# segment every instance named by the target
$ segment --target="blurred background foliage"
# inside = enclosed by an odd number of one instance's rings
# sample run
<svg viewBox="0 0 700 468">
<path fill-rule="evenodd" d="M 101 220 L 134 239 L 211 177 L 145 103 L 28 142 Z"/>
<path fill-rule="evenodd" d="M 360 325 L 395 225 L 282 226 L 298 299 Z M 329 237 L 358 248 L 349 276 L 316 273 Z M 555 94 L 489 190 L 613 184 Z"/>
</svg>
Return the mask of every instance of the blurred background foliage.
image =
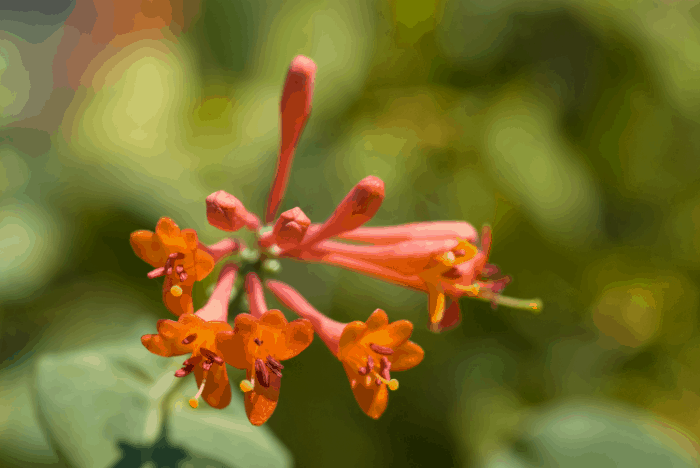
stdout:
<svg viewBox="0 0 700 468">
<path fill-rule="evenodd" d="M 8 467 L 296 466 L 657 467 L 697 466 L 700 450 L 700 332 L 697 327 L 700 248 L 700 1 L 361 0 L 357 1 L 139 0 L 26 1 L 0 3 L 0 463 Z M 370 420 L 356 405 L 341 367 L 319 340 L 287 366 L 285 391 L 273 418 L 261 429 L 248 426 L 238 398 L 223 412 L 181 407 L 195 388 L 189 381 L 168 394 L 172 361 L 151 356 L 140 347 L 139 335 L 155 331 L 156 319 L 172 318 L 161 303 L 159 282 L 146 279 L 147 266 L 132 254 L 127 238 L 133 230 L 152 229 L 160 216 L 170 216 L 182 227 L 195 227 L 206 244 L 223 236 L 205 222 L 204 196 L 225 189 L 261 214 L 277 158 L 279 96 L 288 64 L 299 53 L 318 62 L 313 113 L 299 147 L 283 209 L 300 206 L 314 222 L 322 222 L 357 180 L 372 173 L 386 181 L 387 197 L 372 225 L 450 219 L 494 226 L 492 261 L 516 279 L 505 292 L 516 297 L 541 297 L 546 307 L 540 316 L 464 299 L 462 326 L 439 336 L 426 331 L 426 296 L 344 271 L 285 261 L 279 277 L 300 290 L 319 309 L 339 321 L 364 320 L 377 306 L 417 324 L 413 339 L 426 350 L 425 362 L 404 375 L 381 420 Z M 195 307 L 203 304 L 214 274 L 196 290 Z"/>
</svg>

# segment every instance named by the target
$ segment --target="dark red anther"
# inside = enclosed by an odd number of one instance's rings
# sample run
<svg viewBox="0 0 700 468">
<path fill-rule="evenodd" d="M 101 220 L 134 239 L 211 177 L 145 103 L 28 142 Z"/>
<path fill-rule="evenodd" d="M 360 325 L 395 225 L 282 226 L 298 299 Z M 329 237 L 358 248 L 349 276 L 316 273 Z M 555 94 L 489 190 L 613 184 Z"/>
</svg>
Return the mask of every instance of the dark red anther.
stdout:
<svg viewBox="0 0 700 468">
<path fill-rule="evenodd" d="M 263 341 L 256 337 L 254 340 L 255 344 L 260 345 L 258 346 L 262 345 Z"/>
<path fill-rule="evenodd" d="M 168 258 L 174 260 L 180 259 L 184 258 L 184 254 L 179 252 L 176 252 L 169 254 Z"/>
<path fill-rule="evenodd" d="M 211 361 L 219 365 L 223 365 L 224 362 L 222 358 L 212 351 L 206 348 L 202 347 L 200 349 L 200 353 L 209 361 Z"/>
<path fill-rule="evenodd" d="M 189 335 L 184 339 L 182 340 L 182 344 L 189 344 L 193 342 L 197 337 L 197 333 Z"/>
<path fill-rule="evenodd" d="M 461 277 L 462 273 L 459 268 L 455 267 L 453 267 L 446 271 L 446 272 L 442 273 L 442 276 L 448 279 L 457 279 Z"/>
<path fill-rule="evenodd" d="M 195 366 L 199 364 L 203 358 L 201 355 L 191 356 L 190 358 L 183 362 L 183 366 L 191 365 Z"/>
<path fill-rule="evenodd" d="M 154 279 L 159 277 L 165 275 L 165 269 L 164 267 L 160 267 L 153 270 L 146 275 L 150 279 Z"/>
<path fill-rule="evenodd" d="M 390 355 L 394 352 L 392 348 L 375 344 L 374 343 L 370 343 L 369 345 L 370 349 L 378 354 L 385 355 Z"/>
<path fill-rule="evenodd" d="M 177 265 L 175 268 L 176 273 L 180 274 L 180 273 L 184 272 L 184 266 L 182 265 Z"/>
<path fill-rule="evenodd" d="M 269 367 L 271 368 L 280 369 L 278 370 L 284 369 L 284 366 L 278 361 L 273 357 L 271 355 L 267 355 L 267 362 Z"/>
<path fill-rule="evenodd" d="M 390 373 L 391 363 L 386 357 L 382 357 L 380 364 L 380 374 L 386 381 L 390 380 Z"/>
<path fill-rule="evenodd" d="M 359 374 L 364 376 L 364 375 L 368 374 L 369 371 L 367 367 L 363 366 L 358 369 L 358 372 Z"/>
<path fill-rule="evenodd" d="M 168 266 L 166 270 L 166 274 L 169 275 L 171 275 L 173 271 L 173 270 L 172 266 Z"/>
<path fill-rule="evenodd" d="M 183 272 L 179 274 L 179 278 L 180 282 L 184 282 L 186 281 L 188 276 L 187 273 L 183 271 Z"/>
<path fill-rule="evenodd" d="M 204 371 L 209 371 L 210 369 L 213 364 L 211 361 L 207 360 L 201 365 Z"/>
<path fill-rule="evenodd" d="M 378 377 L 375 381 L 376 385 L 380 386 L 383 383 L 381 379 L 379 378 Z"/>
<path fill-rule="evenodd" d="M 183 377 L 191 373 L 195 366 L 195 365 L 191 364 L 187 364 L 182 368 L 175 372 L 175 376 L 178 377 Z"/>
<path fill-rule="evenodd" d="M 456 257 L 462 257 L 466 255 L 466 251 L 463 249 L 457 249 L 452 252 L 454 253 Z"/>
<path fill-rule="evenodd" d="M 367 358 L 367 367 L 369 371 L 373 370 L 374 366 L 374 361 L 371 355 L 368 355 Z"/>
<path fill-rule="evenodd" d="M 269 387 L 270 381 L 269 372 L 267 367 L 262 360 L 258 358 L 255 361 L 255 370 L 257 381 L 264 387 Z"/>
</svg>

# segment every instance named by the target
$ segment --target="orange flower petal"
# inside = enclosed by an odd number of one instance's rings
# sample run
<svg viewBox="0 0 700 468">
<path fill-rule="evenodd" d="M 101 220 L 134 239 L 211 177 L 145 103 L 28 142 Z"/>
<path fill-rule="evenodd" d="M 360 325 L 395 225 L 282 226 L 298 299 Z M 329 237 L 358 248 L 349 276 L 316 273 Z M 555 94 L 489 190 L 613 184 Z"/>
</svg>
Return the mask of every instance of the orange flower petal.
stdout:
<svg viewBox="0 0 700 468">
<path fill-rule="evenodd" d="M 163 339 L 168 340 L 173 340 L 177 339 L 182 336 L 184 331 L 181 323 L 175 321 L 162 319 L 157 322 L 157 332 Z"/>
<path fill-rule="evenodd" d="M 187 245 L 184 238 L 181 235 L 181 231 L 171 218 L 163 217 L 157 223 L 155 231 L 162 244 L 167 248 L 174 251 L 183 251 L 187 250 Z"/>
<path fill-rule="evenodd" d="M 382 328 L 388 325 L 388 317 L 386 313 L 381 309 L 376 309 L 371 315 L 366 322 L 367 328 L 367 333 L 369 333 L 380 330 Z"/>
<path fill-rule="evenodd" d="M 373 385 L 368 388 L 358 382 L 352 389 L 355 398 L 361 409 L 369 416 L 374 419 L 378 419 L 386 409 L 388 401 L 388 390 L 386 385 L 377 386 Z M 349 367 L 344 364 L 347 376 L 352 386 L 352 381 L 359 378 Z"/>
<path fill-rule="evenodd" d="M 356 342 L 364 335 L 367 330 L 367 326 L 364 322 L 358 321 L 354 321 L 345 326 L 339 340 L 338 348 L 338 352 L 339 356 L 343 354 L 346 347 Z"/>
<path fill-rule="evenodd" d="M 415 343 L 410 341 L 407 341 L 393 351 L 395 352 L 388 357 L 391 364 L 391 371 L 401 371 L 411 369 L 420 363 L 424 356 L 424 352 L 422 348 Z"/>
<path fill-rule="evenodd" d="M 209 275 L 215 266 L 215 262 L 213 257 L 208 253 L 202 250 L 197 249 L 194 254 L 195 270 L 196 280 L 201 281 Z"/>
<path fill-rule="evenodd" d="M 232 394 L 226 371 L 225 366 L 213 365 L 207 373 L 206 382 L 202 395 L 203 399 L 211 406 L 218 409 L 222 409 L 229 405 L 232 397 Z M 198 389 L 202 382 L 204 372 L 201 367 L 197 366 L 194 371 Z"/>
<path fill-rule="evenodd" d="M 137 256 L 148 263 L 153 267 L 156 268 L 164 266 L 168 255 L 168 253 L 163 247 L 157 236 L 151 231 L 142 230 L 131 233 L 130 240 L 132 248 Z"/>
<path fill-rule="evenodd" d="M 165 357 L 179 356 L 191 352 L 187 347 L 175 341 L 166 341 L 161 336 L 154 334 L 150 334 L 141 336 L 141 341 L 144 347 L 154 354 Z"/>
<path fill-rule="evenodd" d="M 198 237 L 196 231 L 193 229 L 181 229 L 181 235 L 185 242 L 186 248 L 191 251 L 195 251 L 198 247 Z"/>
<path fill-rule="evenodd" d="M 163 300 L 166 307 L 173 313 L 177 315 L 188 314 L 194 313 L 192 298 L 192 288 L 194 281 L 193 277 L 190 281 L 190 277 L 185 283 L 175 283 L 173 279 L 166 276 L 163 286 Z M 182 291 L 181 297 L 176 296 L 171 293 L 171 287 L 176 284 L 181 287 Z"/>
<path fill-rule="evenodd" d="M 257 327 L 257 319 L 249 314 L 240 314 L 236 316 L 234 323 L 235 327 L 234 331 L 236 334 L 240 334 L 245 337 L 245 335 L 249 334 L 255 331 Z"/>
<path fill-rule="evenodd" d="M 221 332 L 216 334 L 216 347 L 221 353 L 225 362 L 230 365 L 239 369 L 246 369 L 250 367 L 246 358 L 244 337 L 242 335 L 231 331 Z"/>
<path fill-rule="evenodd" d="M 258 323 L 266 325 L 272 328 L 280 331 L 280 333 L 284 331 L 288 323 L 285 317 L 280 310 L 272 309 L 262 314 Z"/>
<path fill-rule="evenodd" d="M 310 321 L 305 319 L 298 319 L 289 323 L 284 331 L 285 343 L 285 348 L 286 348 L 282 354 L 278 356 L 278 359 L 283 360 L 290 359 L 296 356 L 309 346 L 313 339 L 314 334 L 313 327 Z"/>
<path fill-rule="evenodd" d="M 378 345 L 392 347 L 390 348 L 395 348 L 406 342 L 411 335 L 413 330 L 413 324 L 406 320 L 400 320 L 390 324 L 384 329 L 372 336 L 372 341 Z"/>
<path fill-rule="evenodd" d="M 279 397 L 279 392 L 281 379 L 272 373 L 270 376 L 270 386 L 266 388 L 261 386 L 256 381 L 255 390 L 246 392 L 245 397 L 245 405 L 246 413 L 250 422 L 254 425 L 259 426 L 266 422 L 275 410 Z M 247 377 L 250 381 L 251 375 L 251 371 L 247 370 Z"/>
</svg>

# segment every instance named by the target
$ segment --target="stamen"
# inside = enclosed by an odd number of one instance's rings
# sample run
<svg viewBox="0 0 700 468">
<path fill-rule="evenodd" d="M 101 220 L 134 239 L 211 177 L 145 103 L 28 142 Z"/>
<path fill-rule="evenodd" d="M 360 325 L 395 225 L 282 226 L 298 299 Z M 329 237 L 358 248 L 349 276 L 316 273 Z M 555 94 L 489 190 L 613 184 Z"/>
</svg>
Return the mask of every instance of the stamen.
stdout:
<svg viewBox="0 0 700 468">
<path fill-rule="evenodd" d="M 365 375 L 368 374 L 369 371 L 366 366 L 365 368 L 364 366 L 358 369 L 358 373 L 361 375 Z"/>
<path fill-rule="evenodd" d="M 501 295 L 495 295 L 491 296 L 484 295 L 477 298 L 491 302 L 493 303 L 517 309 L 525 310 L 529 310 L 535 313 L 541 313 L 543 306 L 541 299 L 537 298 L 533 299 L 519 299 Z"/>
<path fill-rule="evenodd" d="M 254 340 L 255 343 L 260 346 L 261 344 L 262 346 L 263 341 L 256 337 Z"/>
<path fill-rule="evenodd" d="M 239 387 L 241 391 L 245 393 L 253 390 L 254 386 L 253 382 L 244 379 L 240 382 Z"/>
<path fill-rule="evenodd" d="M 454 285 L 456 289 L 460 290 L 458 291 L 466 292 L 475 296 L 479 294 L 480 288 L 479 284 L 475 283 L 472 284 L 468 286 L 458 285 Z"/>
<path fill-rule="evenodd" d="M 182 265 L 178 265 L 175 267 L 175 271 L 179 274 L 183 272 L 184 272 L 184 266 Z"/>
<path fill-rule="evenodd" d="M 353 389 L 355 388 L 357 384 L 357 380 L 356 379 L 352 379 L 350 383 L 351 384 L 351 388 Z"/>
<path fill-rule="evenodd" d="M 284 366 L 278 361 L 275 358 L 268 354 L 267 358 L 267 362 L 269 366 L 277 369 L 284 369 Z"/>
<path fill-rule="evenodd" d="M 183 293 L 182 287 L 175 285 L 171 287 L 170 292 L 172 295 L 176 297 L 180 297 Z"/>
<path fill-rule="evenodd" d="M 209 360 L 219 365 L 223 365 L 224 362 L 222 358 L 220 357 L 215 353 L 207 348 L 201 347 L 199 352 Z"/>
<path fill-rule="evenodd" d="M 185 272 L 183 272 L 179 274 L 179 278 L 180 282 L 185 282 L 187 280 L 188 276 L 189 275 Z"/>
<path fill-rule="evenodd" d="M 153 270 L 146 275 L 150 279 L 154 279 L 165 275 L 165 269 L 164 267 L 160 267 Z"/>
<path fill-rule="evenodd" d="M 371 355 L 368 355 L 367 358 L 367 367 L 370 371 L 371 370 L 374 368 L 374 361 Z"/>
<path fill-rule="evenodd" d="M 167 275 L 171 275 L 173 271 L 173 270 L 172 266 L 167 266 L 166 273 Z"/>
<path fill-rule="evenodd" d="M 197 338 L 197 334 L 196 333 L 192 333 L 194 334 L 189 335 L 185 338 L 182 340 L 182 344 L 189 344 L 195 340 Z"/>
<path fill-rule="evenodd" d="M 184 258 L 184 254 L 179 252 L 176 252 L 169 254 L 168 259 L 175 260 L 182 259 Z"/>
<path fill-rule="evenodd" d="M 186 364 L 183 368 L 179 369 L 174 375 L 177 377 L 183 377 L 190 374 L 196 365 L 192 364 Z"/>
<path fill-rule="evenodd" d="M 202 367 L 204 371 L 209 371 L 211 367 L 214 364 L 210 361 L 208 360 L 203 363 L 202 362 Z"/>
<path fill-rule="evenodd" d="M 466 255 L 466 251 L 463 249 L 457 249 L 453 251 L 456 256 L 458 257 L 462 257 Z"/>
<path fill-rule="evenodd" d="M 198 400 L 201 395 L 203 392 L 204 386 L 205 388 L 206 379 L 204 379 L 201 385 L 197 394 L 192 398 L 189 401 L 190 406 L 195 409 L 198 407 Z"/>
<path fill-rule="evenodd" d="M 462 273 L 457 267 L 453 267 L 443 273 L 440 275 L 448 279 L 457 279 L 461 277 Z M 458 284 L 455 286 L 459 288 Z"/>
<path fill-rule="evenodd" d="M 370 343 L 369 345 L 370 349 L 378 354 L 385 355 L 390 355 L 394 352 L 392 348 L 375 344 L 376 343 Z"/>
<path fill-rule="evenodd" d="M 399 385 L 398 380 L 394 379 L 388 380 L 378 375 L 377 376 L 376 382 L 378 386 L 382 383 L 386 384 L 389 389 L 393 391 L 398 389 Z"/>
<path fill-rule="evenodd" d="M 267 388 L 269 387 L 270 381 L 269 372 L 262 359 L 255 359 L 255 374 L 260 384 Z"/>
</svg>

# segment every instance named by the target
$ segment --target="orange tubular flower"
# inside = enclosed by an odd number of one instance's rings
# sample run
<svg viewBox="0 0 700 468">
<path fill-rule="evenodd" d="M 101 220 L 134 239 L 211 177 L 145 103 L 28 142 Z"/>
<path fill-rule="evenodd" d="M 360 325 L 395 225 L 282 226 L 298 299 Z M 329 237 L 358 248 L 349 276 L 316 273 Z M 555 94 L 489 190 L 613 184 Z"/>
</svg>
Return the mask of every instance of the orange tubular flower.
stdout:
<svg viewBox="0 0 700 468">
<path fill-rule="evenodd" d="M 292 287 L 278 281 L 267 281 L 266 285 L 281 302 L 301 316 L 310 320 L 316 331 L 333 354 L 342 362 L 356 400 L 364 412 L 374 419 L 378 419 L 385 411 L 388 401 L 388 390 L 398 390 L 398 381 L 391 378 L 390 372 L 411 369 L 420 363 L 425 355 L 422 348 L 409 340 L 414 327 L 409 321 L 401 320 L 389 324 L 387 314 L 381 309 L 375 310 L 366 322 L 357 321 L 345 324 L 334 321 L 322 314 L 314 308 Z"/>
<path fill-rule="evenodd" d="M 213 269 L 215 265 L 214 256 L 209 252 L 207 247 L 199 243 L 196 231 L 192 229 L 180 230 L 171 218 L 163 217 L 157 223 L 155 232 L 142 230 L 132 233 L 130 239 L 131 245 L 137 256 L 156 269 L 147 274 L 150 279 L 165 276 L 163 287 L 163 299 L 167 308 L 176 315 L 189 314 L 193 313 L 192 290 L 194 282 L 203 280 Z M 229 248 L 236 249 L 238 245 L 234 244 Z M 220 253 L 216 256 L 224 255 Z"/>
<path fill-rule="evenodd" d="M 293 358 L 309 346 L 313 338 L 313 327 L 308 320 L 299 319 L 288 323 L 283 314 L 278 310 L 268 310 L 258 317 L 248 314 L 240 314 L 236 317 L 234 330 L 217 334 L 217 346 L 223 353 L 225 362 L 234 367 L 246 370 L 246 379 L 240 383 L 240 388 L 245 394 L 245 408 L 249 421 L 254 425 L 259 426 L 266 422 L 274 411 L 278 403 L 283 366 L 281 361 Z M 261 291 L 256 291 L 259 281 L 256 276 L 253 280 L 246 279 L 246 284 L 250 295 L 256 295 L 250 305 L 255 304 L 255 310 L 264 305 Z"/>
<path fill-rule="evenodd" d="M 197 393 L 189 402 L 193 408 L 197 408 L 200 395 L 212 407 L 220 409 L 226 407 L 231 401 L 231 392 L 223 357 L 217 345 L 217 335 L 233 330 L 227 322 L 228 304 L 229 296 L 236 276 L 237 268 L 230 263 L 223 268 L 217 285 L 208 303 L 195 314 L 182 314 L 177 322 L 169 320 L 159 320 L 157 326 L 158 334 L 143 335 L 141 339 L 143 345 L 151 352 L 160 356 L 169 357 L 191 354 L 190 358 L 183 362 L 183 367 L 174 374 L 178 377 L 183 377 L 193 372 L 199 389 Z"/>
</svg>

